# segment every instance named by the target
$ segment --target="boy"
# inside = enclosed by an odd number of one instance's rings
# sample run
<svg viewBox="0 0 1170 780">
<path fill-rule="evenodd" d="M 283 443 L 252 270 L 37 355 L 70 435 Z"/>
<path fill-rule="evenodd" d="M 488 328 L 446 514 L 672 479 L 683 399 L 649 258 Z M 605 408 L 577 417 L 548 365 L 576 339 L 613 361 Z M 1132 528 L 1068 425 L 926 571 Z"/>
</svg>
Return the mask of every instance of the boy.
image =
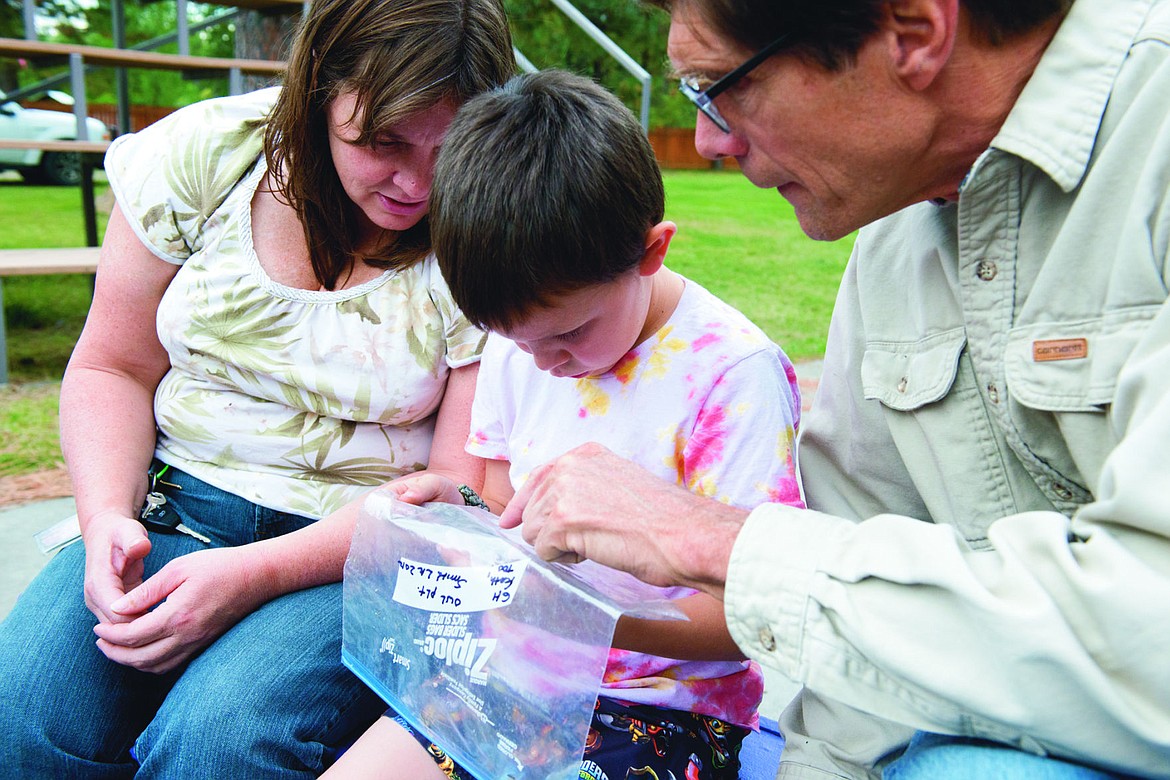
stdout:
<svg viewBox="0 0 1170 780">
<path fill-rule="evenodd" d="M 676 226 L 663 220 L 664 190 L 653 152 L 633 115 L 611 94 L 587 79 L 555 70 L 522 76 L 464 105 L 447 133 L 436 167 L 430 212 L 435 249 L 454 298 L 469 319 L 490 332 L 480 368 L 467 451 L 488 461 L 482 500 L 498 514 L 533 469 L 581 443 L 597 442 L 698 493 L 749 508 L 768 501 L 802 504 L 792 452 L 800 405 L 794 371 L 785 354 L 741 314 L 663 265 Z M 685 589 L 666 589 L 691 621 L 619 620 L 579 777 L 626 778 L 628 773 L 710 779 L 737 777 L 739 743 L 756 724 L 763 679 L 758 667 L 746 661 L 727 633 L 720 601 Z M 402 721 L 383 718 L 333 767 L 334 776 L 433 778 L 470 776 Z M 388 487 L 409 502 L 474 503 L 479 497 L 445 477 L 421 472 Z"/>
</svg>

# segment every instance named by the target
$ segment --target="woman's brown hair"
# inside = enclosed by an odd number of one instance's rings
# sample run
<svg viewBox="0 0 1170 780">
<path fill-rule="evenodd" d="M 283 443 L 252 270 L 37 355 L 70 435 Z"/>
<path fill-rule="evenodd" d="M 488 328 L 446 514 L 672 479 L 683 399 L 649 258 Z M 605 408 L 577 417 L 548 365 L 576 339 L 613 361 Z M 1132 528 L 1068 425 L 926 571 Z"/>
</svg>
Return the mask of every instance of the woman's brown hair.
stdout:
<svg viewBox="0 0 1170 780">
<path fill-rule="evenodd" d="M 390 126 L 448 99 L 461 103 L 468 97 L 505 82 L 516 70 L 507 19 L 501 0 L 314 0 L 296 35 L 280 95 L 270 115 L 265 135 L 265 151 L 277 194 L 295 209 L 302 224 L 315 275 L 322 286 L 332 290 L 354 259 L 382 268 L 404 268 L 422 260 L 430 250 L 429 224 L 425 218 L 409 230 L 389 235 L 385 244 L 365 253 L 358 248 L 360 213 L 341 187 L 329 150 L 327 115 L 330 102 L 343 91 L 356 94 L 361 133 L 355 143 L 370 143 Z"/>
</svg>

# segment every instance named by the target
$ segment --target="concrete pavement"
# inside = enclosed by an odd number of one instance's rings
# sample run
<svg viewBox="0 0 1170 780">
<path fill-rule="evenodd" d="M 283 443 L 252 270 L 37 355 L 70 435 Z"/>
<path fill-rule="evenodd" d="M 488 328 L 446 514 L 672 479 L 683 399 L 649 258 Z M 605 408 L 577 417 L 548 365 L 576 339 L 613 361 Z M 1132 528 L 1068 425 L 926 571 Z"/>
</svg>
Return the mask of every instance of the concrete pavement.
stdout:
<svg viewBox="0 0 1170 780">
<path fill-rule="evenodd" d="M 34 540 L 34 534 L 75 513 L 73 498 L 58 498 L 22 504 L 0 510 L 0 550 L 4 551 L 5 565 L 0 568 L 0 619 L 7 615 L 19 594 L 50 557 L 40 552 Z"/>
</svg>

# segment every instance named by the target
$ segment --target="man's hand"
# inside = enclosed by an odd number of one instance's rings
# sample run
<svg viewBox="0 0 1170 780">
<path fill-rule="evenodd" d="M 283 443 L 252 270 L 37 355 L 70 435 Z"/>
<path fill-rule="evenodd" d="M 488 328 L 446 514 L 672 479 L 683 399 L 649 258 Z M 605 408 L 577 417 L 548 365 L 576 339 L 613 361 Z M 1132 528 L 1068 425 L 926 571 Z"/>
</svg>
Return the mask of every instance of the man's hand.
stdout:
<svg viewBox="0 0 1170 780">
<path fill-rule="evenodd" d="M 100 623 L 93 629 L 99 638 L 98 647 L 111 660 L 146 672 L 165 673 L 186 662 L 267 600 L 269 596 L 258 576 L 258 569 L 246 546 L 200 550 L 172 560 L 157 573 L 109 607 L 121 618 L 119 623 Z"/>
<path fill-rule="evenodd" d="M 543 559 L 571 563 L 587 558 L 630 573 L 651 584 L 662 586 L 681 585 L 701 589 L 721 599 L 732 546 L 747 512 L 690 493 L 621 458 L 600 445 L 591 443 L 579 447 L 534 471 L 501 516 L 501 527 L 510 528 L 523 524 L 522 534 Z"/>
<path fill-rule="evenodd" d="M 133 618 L 111 609 L 111 605 L 141 583 L 144 569 L 144 559 L 152 547 L 145 529 L 137 520 L 110 512 L 100 512 L 89 519 L 86 525 L 84 539 L 86 551 L 85 561 L 84 596 L 86 605 L 101 623 L 125 622 Z"/>
</svg>

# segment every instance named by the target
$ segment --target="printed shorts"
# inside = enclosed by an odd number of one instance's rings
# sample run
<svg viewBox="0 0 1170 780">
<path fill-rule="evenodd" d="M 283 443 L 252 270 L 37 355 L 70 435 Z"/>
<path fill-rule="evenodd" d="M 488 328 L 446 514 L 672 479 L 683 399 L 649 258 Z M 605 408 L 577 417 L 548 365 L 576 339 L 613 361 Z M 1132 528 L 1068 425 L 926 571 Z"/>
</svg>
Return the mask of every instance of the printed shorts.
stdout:
<svg viewBox="0 0 1170 780">
<path fill-rule="evenodd" d="M 749 730 L 706 716 L 648 706 L 623 704 L 605 696 L 597 700 L 578 776 L 579 780 L 624 780 L 631 778 L 650 780 L 735 780 L 738 776 L 740 747 Z M 475 780 L 474 776 L 390 709 L 386 714 L 409 732 L 428 752 L 450 780 Z"/>
</svg>

